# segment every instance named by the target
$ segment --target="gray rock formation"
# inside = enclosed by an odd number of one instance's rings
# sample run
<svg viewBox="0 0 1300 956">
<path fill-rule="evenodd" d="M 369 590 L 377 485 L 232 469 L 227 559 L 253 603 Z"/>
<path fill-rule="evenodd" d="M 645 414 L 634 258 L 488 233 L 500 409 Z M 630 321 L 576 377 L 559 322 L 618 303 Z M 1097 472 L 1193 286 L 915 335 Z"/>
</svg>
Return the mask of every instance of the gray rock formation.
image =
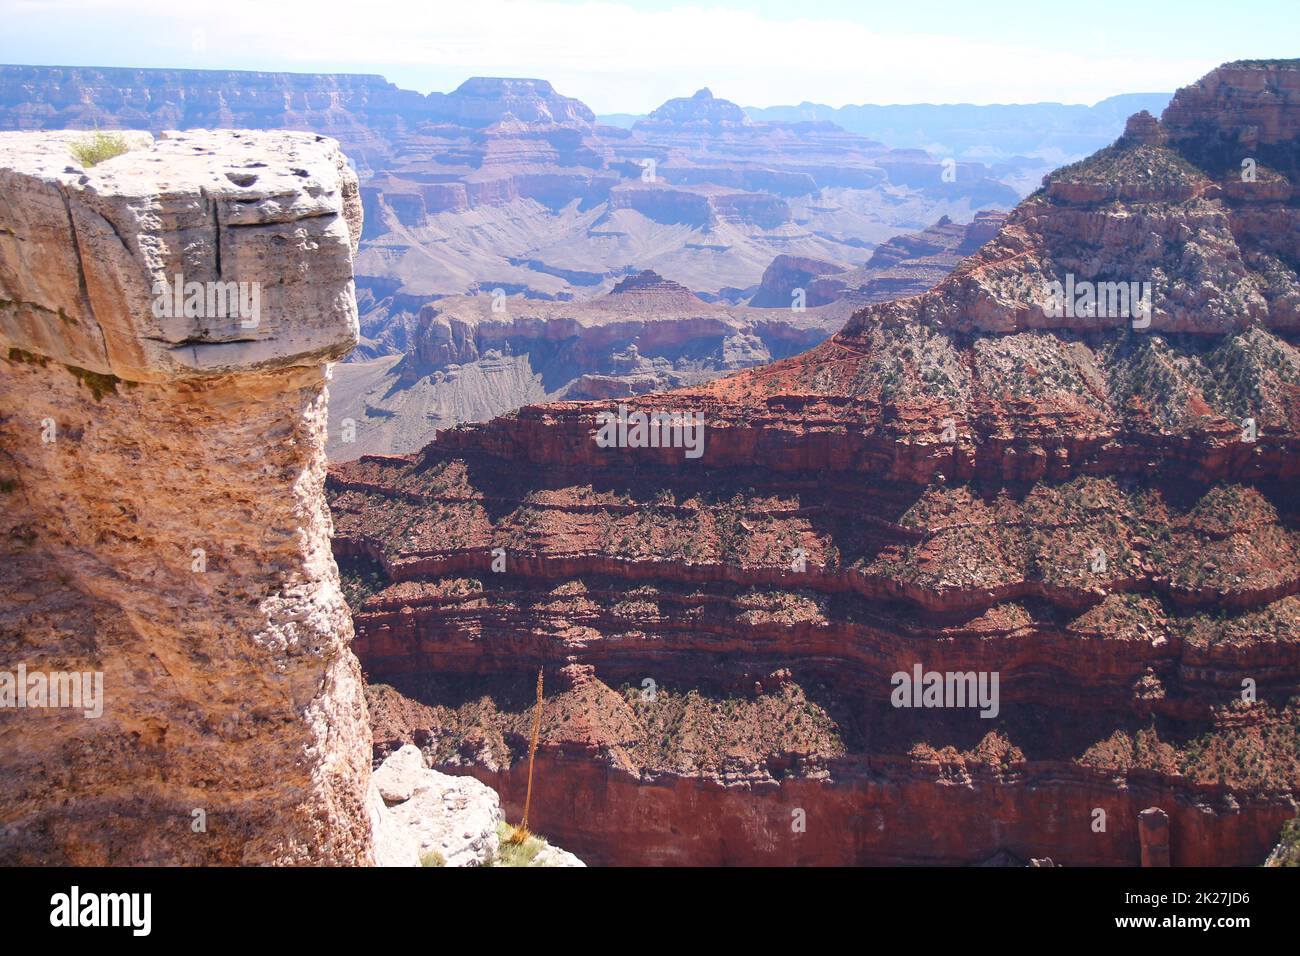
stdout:
<svg viewBox="0 0 1300 956">
<path fill-rule="evenodd" d="M 501 847 L 500 833 L 504 819 L 497 793 L 473 777 L 449 775 L 427 768 L 420 750 L 410 743 L 388 756 L 372 776 L 370 803 L 378 866 L 491 866 L 499 859 Z M 567 867 L 585 865 L 572 853 L 544 844 L 528 862 L 528 866 Z"/>
</svg>

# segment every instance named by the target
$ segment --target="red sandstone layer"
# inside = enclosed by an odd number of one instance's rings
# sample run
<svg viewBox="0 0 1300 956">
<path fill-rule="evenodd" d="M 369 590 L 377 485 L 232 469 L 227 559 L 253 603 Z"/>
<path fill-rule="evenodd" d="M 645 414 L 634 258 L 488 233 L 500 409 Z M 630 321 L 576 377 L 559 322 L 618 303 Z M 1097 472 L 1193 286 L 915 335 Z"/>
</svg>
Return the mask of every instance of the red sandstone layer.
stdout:
<svg viewBox="0 0 1300 956">
<path fill-rule="evenodd" d="M 606 862 L 980 862 L 1000 852 L 1075 865 L 1161 861 L 1164 836 L 1139 837 L 1139 813 L 1155 805 L 1168 815 L 1168 856 L 1175 865 L 1259 863 L 1300 795 L 1300 647 L 1296 641 L 1300 562 L 1291 485 L 1300 470 L 1300 353 L 1296 347 L 1296 208 L 1278 182 L 1293 171 L 1274 161 L 1258 190 L 1227 175 L 1224 140 L 1242 84 L 1271 83 L 1286 107 L 1260 144 L 1294 143 L 1293 65 L 1236 68 L 1176 99 L 1164 122 L 1138 116 L 1115 146 L 1057 174 L 931 293 L 863 310 L 835 338 L 803 355 L 695 388 L 615 402 L 557 403 L 444 433 L 417 456 L 360 459 L 331 473 L 331 498 L 363 664 L 374 686 L 378 747 L 414 739 L 436 763 L 481 775 L 517 802 L 537 667 L 547 670 L 538 826 L 591 859 Z M 1132 281 L 1155 286 L 1149 316 L 1053 315 L 1042 295 L 1046 284 Z M 614 447 L 597 440 L 602 416 L 639 411 L 701 415 L 703 447 Z M 996 706 L 899 707 L 895 678 L 915 669 L 998 677 Z M 1203 90 L 1215 89 L 1224 113 L 1208 121 Z M 804 810 L 807 830 L 791 830 L 791 811 Z"/>
</svg>

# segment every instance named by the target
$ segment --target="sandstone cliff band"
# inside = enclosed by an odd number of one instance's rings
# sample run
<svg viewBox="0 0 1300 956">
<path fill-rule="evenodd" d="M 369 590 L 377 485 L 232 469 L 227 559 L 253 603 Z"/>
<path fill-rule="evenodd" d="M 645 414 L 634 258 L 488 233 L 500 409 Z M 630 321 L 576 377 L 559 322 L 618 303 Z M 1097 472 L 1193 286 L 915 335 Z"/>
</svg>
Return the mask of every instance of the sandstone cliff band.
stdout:
<svg viewBox="0 0 1300 956">
<path fill-rule="evenodd" d="M 619 404 L 617 413 L 605 410 L 596 415 L 598 427 L 595 440 L 599 448 L 682 448 L 687 459 L 696 459 L 702 456 L 704 448 L 704 428 L 703 413 L 674 411 L 666 412 L 628 412 L 626 404 Z"/>
</svg>

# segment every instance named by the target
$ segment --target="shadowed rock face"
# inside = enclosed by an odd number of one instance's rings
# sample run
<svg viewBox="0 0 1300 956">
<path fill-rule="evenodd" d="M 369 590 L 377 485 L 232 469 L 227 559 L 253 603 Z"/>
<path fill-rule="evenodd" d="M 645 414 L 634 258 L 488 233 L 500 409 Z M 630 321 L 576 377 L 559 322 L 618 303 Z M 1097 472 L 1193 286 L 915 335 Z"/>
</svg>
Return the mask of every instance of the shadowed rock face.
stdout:
<svg viewBox="0 0 1300 956">
<path fill-rule="evenodd" d="M 372 855 L 365 797 L 369 772 L 368 727 L 349 621 L 329 543 L 332 524 L 323 498 L 326 364 L 346 354 L 358 337 L 351 264 L 361 227 L 357 185 L 334 141 L 310 134 L 221 132 L 131 136 L 129 152 L 84 169 L 71 150 L 85 134 L 0 133 L 0 674 L 101 673 L 102 713 L 55 706 L 0 709 L 0 861 L 47 864 L 204 864 L 365 863 Z M 159 287 L 179 274 L 186 283 L 231 283 L 260 291 L 256 312 L 203 305 L 176 313 Z"/>
<path fill-rule="evenodd" d="M 1209 168 L 1232 167 L 1239 171 L 1244 158 L 1255 158 L 1260 165 L 1272 165 L 1295 185 L 1293 174 L 1300 170 L 1300 158 L 1294 146 L 1297 138 L 1297 105 L 1300 101 L 1300 71 L 1295 60 L 1281 61 L 1241 61 L 1223 66 L 1179 92 L 1161 119 L 1171 144 L 1187 154 L 1192 161 Z"/>
<path fill-rule="evenodd" d="M 862 310 L 841 333 L 807 353 L 693 388 L 621 400 L 629 412 L 698 412 L 705 423 L 703 455 L 689 459 L 680 446 L 602 447 L 597 416 L 618 402 L 551 404 L 443 433 L 417 456 L 364 459 L 332 470 L 329 487 L 381 752 L 415 741 L 433 764 L 493 782 L 510 812 L 521 802 L 533 674 L 545 666 L 548 690 L 532 813 L 539 829 L 595 862 L 751 863 L 978 862 L 1002 853 L 1069 864 L 1259 864 L 1300 795 L 1299 651 L 1300 545 L 1292 486 L 1300 472 L 1300 355 L 1293 340 L 1294 206 L 1275 189 L 1258 196 L 1195 162 L 1199 140 L 1175 135 L 1185 104 L 1218 89 L 1205 115 L 1213 130 L 1233 129 L 1241 98 L 1290 87 L 1294 63 L 1211 76 L 1177 98 L 1159 128 L 1140 118 L 1118 144 L 1056 175 L 949 277 L 925 295 Z M 1151 327 L 1092 317 L 1051 321 L 1031 298 L 1046 278 L 1119 279 L 1122 267 L 1161 273 Z M 1000 678 L 998 708 L 898 706 L 896 675 L 924 671 Z M 1273 125 L 1293 129 L 1290 104 Z M 1163 813 L 1168 834 L 1148 832 Z"/>
</svg>

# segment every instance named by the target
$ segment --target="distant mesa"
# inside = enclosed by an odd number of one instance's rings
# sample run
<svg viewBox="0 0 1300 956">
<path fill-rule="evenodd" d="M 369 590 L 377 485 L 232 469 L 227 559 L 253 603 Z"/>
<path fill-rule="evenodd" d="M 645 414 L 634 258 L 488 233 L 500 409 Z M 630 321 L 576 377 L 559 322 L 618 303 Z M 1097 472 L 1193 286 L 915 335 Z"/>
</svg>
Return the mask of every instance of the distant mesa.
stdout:
<svg viewBox="0 0 1300 956">
<path fill-rule="evenodd" d="M 737 129 L 755 125 L 741 107 L 730 101 L 715 97 L 707 87 L 699 90 L 693 96 L 670 99 L 634 125 L 633 129 Z"/>
<path fill-rule="evenodd" d="M 590 127 L 595 123 L 595 114 L 580 100 L 558 94 L 547 80 L 527 78 L 472 77 L 450 94 L 431 93 L 428 99 L 436 112 L 467 125 L 488 126 L 505 120 L 507 115 L 519 123 L 532 124 L 551 124 Z"/>
<path fill-rule="evenodd" d="M 629 296 L 634 295 L 702 301 L 689 289 L 680 283 L 665 278 L 652 270 L 643 270 L 627 277 L 617 283 L 611 291 L 610 295 Z"/>
<path fill-rule="evenodd" d="M 438 432 L 464 422 L 483 421 L 527 404 L 549 400 L 627 396 L 702 384 L 720 375 L 795 354 L 834 334 L 852 310 L 847 303 L 799 313 L 780 313 L 703 299 L 682 283 L 647 268 L 621 277 L 608 293 L 577 301 L 549 301 L 510 296 L 504 309 L 494 310 L 488 295 L 450 296 L 421 306 L 407 333 L 402 357 L 336 366 L 331 386 L 330 435 L 339 435 L 342 419 L 360 422 L 355 441 L 332 443 L 328 452 L 338 460 L 421 447 Z"/>
<path fill-rule="evenodd" d="M 765 308 L 788 308 L 793 304 L 795 293 L 801 290 L 804 294 L 803 305 L 816 306 L 832 302 L 845 287 L 831 278 L 848 270 L 844 265 L 815 258 L 783 254 L 777 256 L 765 270 L 757 291 L 749 302 L 750 306 Z"/>
</svg>

